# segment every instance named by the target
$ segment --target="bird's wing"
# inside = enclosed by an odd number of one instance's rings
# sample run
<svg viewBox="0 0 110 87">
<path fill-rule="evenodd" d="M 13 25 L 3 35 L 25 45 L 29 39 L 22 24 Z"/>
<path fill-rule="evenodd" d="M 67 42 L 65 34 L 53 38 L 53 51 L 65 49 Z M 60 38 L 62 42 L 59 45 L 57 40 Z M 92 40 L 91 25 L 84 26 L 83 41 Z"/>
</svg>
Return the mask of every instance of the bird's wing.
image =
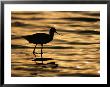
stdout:
<svg viewBox="0 0 110 87">
<path fill-rule="evenodd" d="M 46 37 L 50 35 L 43 33 L 38 33 L 33 35 L 37 38 L 41 37 L 39 38 L 43 37 Z"/>
</svg>

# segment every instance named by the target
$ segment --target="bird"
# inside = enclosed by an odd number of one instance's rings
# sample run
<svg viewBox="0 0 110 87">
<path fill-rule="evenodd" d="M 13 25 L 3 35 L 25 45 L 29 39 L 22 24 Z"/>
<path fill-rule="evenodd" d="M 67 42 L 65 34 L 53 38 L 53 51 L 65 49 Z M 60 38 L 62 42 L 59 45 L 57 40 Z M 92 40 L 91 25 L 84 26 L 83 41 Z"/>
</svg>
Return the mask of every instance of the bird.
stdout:
<svg viewBox="0 0 110 87">
<path fill-rule="evenodd" d="M 36 58 L 36 54 L 39 54 L 36 52 L 35 51 L 37 44 L 41 44 L 41 52 L 40 55 L 41 53 L 41 58 L 42 58 L 42 54 L 43 54 L 42 50 L 43 48 L 43 44 L 46 44 L 53 40 L 54 34 L 55 33 L 60 34 L 59 35 L 61 34 L 57 33 L 56 29 L 54 28 L 56 27 L 50 27 L 49 34 L 43 33 L 36 33 L 31 35 L 21 36 L 28 41 L 30 43 L 36 44 L 35 45 L 35 46 L 33 50 L 33 54 Z M 43 64 L 43 60 L 42 59 L 42 64 Z M 36 60 L 36 59 L 35 58 L 35 60 Z"/>
</svg>

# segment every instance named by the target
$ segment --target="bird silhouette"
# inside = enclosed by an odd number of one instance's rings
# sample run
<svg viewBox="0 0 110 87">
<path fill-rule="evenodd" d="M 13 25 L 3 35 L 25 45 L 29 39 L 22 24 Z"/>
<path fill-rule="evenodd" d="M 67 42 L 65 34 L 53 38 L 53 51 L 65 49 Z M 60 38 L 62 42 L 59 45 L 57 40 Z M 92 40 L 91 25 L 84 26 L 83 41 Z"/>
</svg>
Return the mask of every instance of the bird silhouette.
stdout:
<svg viewBox="0 0 110 87">
<path fill-rule="evenodd" d="M 49 42 L 53 40 L 54 34 L 55 33 L 59 34 L 59 35 L 61 34 L 57 33 L 55 28 L 53 27 L 51 27 L 49 31 L 49 34 L 43 33 L 37 33 L 32 35 L 22 36 L 22 37 L 28 41 L 30 42 L 28 43 L 32 43 L 36 45 L 35 46 L 33 52 L 33 53 L 36 58 L 36 54 L 39 54 L 36 52 L 35 51 L 37 44 L 41 44 L 41 54 L 40 52 L 41 56 L 42 59 L 42 54 L 43 54 L 42 50 L 43 48 L 43 44 L 49 43 Z M 43 63 L 43 58 L 42 60 L 42 65 Z"/>
</svg>

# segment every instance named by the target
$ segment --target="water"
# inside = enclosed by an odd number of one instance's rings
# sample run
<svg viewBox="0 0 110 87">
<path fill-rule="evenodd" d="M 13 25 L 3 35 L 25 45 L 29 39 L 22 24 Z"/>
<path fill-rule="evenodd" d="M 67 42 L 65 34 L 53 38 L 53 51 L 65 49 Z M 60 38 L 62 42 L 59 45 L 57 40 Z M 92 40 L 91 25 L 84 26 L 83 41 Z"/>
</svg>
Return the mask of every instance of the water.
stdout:
<svg viewBox="0 0 110 87">
<path fill-rule="evenodd" d="M 100 76 L 99 69 L 100 71 L 100 13 L 97 11 L 57 11 L 59 12 L 51 11 L 45 11 L 39 12 L 41 11 L 31 12 L 21 12 L 13 11 L 12 14 L 12 20 L 11 41 L 11 45 L 12 49 L 11 56 L 11 76 L 14 77 L 62 77 L 60 76 L 67 77 L 93 77 Z M 22 36 L 29 35 L 37 33 L 48 33 L 49 29 L 49 26 L 54 26 L 61 35 L 55 34 L 54 39 L 53 41 L 49 43 L 44 45 L 43 53 L 44 51 L 43 57 L 46 58 L 52 58 L 55 60 L 46 61 L 43 63 L 53 62 L 57 63 L 59 65 L 57 68 L 53 68 L 49 67 L 45 68 L 39 65 L 36 65 L 34 61 L 31 61 L 34 57 L 32 53 L 35 44 L 27 43 L 29 42 L 24 39 L 20 37 Z M 36 51 L 40 52 L 40 45 L 38 45 Z M 40 54 L 37 54 L 37 58 L 40 58 Z"/>
</svg>

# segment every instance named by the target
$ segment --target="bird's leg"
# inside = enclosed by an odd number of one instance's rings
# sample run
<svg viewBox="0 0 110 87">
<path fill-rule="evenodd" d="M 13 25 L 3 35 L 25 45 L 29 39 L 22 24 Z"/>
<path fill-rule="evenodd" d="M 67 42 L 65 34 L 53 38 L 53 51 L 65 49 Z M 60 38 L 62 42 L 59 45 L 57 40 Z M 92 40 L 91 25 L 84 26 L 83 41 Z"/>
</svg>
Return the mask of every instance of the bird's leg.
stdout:
<svg viewBox="0 0 110 87">
<path fill-rule="evenodd" d="M 41 58 L 42 58 L 42 54 L 43 54 L 42 50 L 43 48 L 43 44 L 41 44 Z M 43 60 L 42 59 L 42 64 L 43 64 Z"/>
<path fill-rule="evenodd" d="M 36 49 L 37 44 L 36 44 L 33 51 L 34 56 L 36 57 L 35 49 Z"/>
</svg>

